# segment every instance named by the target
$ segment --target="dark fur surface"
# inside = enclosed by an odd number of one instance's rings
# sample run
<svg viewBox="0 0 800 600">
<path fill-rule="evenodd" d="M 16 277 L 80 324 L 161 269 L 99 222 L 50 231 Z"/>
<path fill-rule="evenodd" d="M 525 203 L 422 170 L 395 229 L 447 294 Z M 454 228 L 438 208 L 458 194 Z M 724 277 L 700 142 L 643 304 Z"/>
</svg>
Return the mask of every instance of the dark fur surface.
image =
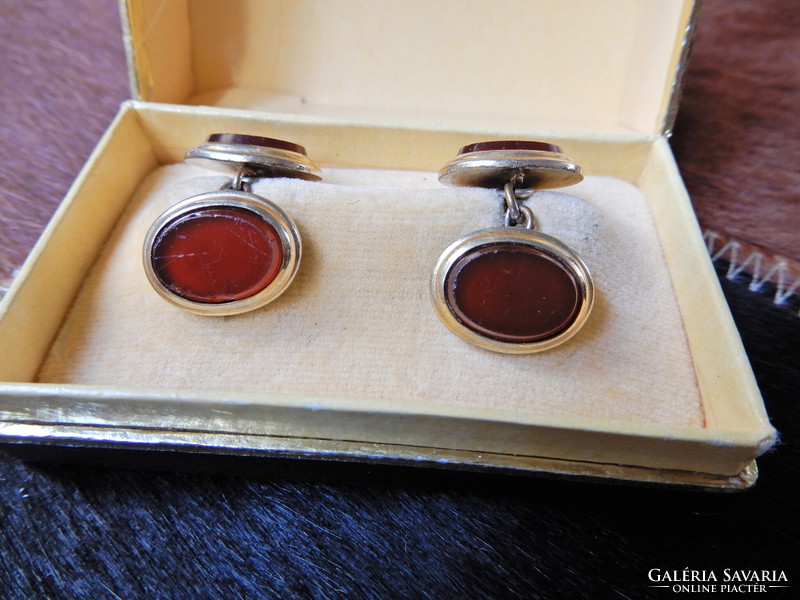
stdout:
<svg viewBox="0 0 800 600">
<path fill-rule="evenodd" d="M 301 464 L 257 478 L 144 472 L 73 466 L 28 464 L 4 455 L 0 459 L 0 598 L 545 598 L 665 598 L 672 592 L 647 587 L 649 569 L 784 569 L 792 588 L 772 591 L 763 597 L 797 597 L 800 581 L 797 513 L 800 416 L 797 400 L 800 318 L 765 295 L 750 292 L 745 282 L 722 280 L 772 418 L 782 434 L 781 446 L 760 461 L 761 479 L 755 490 L 739 495 L 695 493 L 560 481 L 359 468 L 334 470 L 324 479 Z M 706 0 L 693 64 L 673 144 L 703 224 L 733 233 L 797 258 L 797 122 L 797 14 L 793 1 Z M 98 0 L 17 2 L 0 0 L 0 108 L 2 115 L 0 190 L 0 268 L 5 279 L 23 258 L 127 93 L 114 1 Z"/>
<path fill-rule="evenodd" d="M 766 2 L 747 0 L 708 0 L 703 3 L 698 30 L 672 144 L 683 176 L 701 224 L 796 261 L 800 260 L 800 201 L 797 194 L 800 186 L 800 110 L 800 12 L 795 0 L 773 0 Z"/>
<path fill-rule="evenodd" d="M 2 0 L 0 4 L 0 154 L 0 272 L 0 285 L 11 277 L 13 270 L 19 267 L 123 100 L 129 97 L 116 2 L 103 0 L 13 2 Z"/>
</svg>

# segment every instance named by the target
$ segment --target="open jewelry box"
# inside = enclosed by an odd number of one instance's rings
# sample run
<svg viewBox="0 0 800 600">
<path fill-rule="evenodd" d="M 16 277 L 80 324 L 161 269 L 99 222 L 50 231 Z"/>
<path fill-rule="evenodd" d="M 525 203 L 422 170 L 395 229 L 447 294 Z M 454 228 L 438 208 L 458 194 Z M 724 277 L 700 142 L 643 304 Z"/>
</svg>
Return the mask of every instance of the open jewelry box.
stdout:
<svg viewBox="0 0 800 600">
<path fill-rule="evenodd" d="M 620 0 L 602 3 L 411 1 L 400 3 L 313 0 L 299 1 L 130 0 L 122 5 L 134 100 L 124 104 L 0 305 L 0 436 L 9 447 L 155 450 L 196 455 L 264 456 L 559 474 L 736 489 L 755 482 L 755 459 L 776 440 L 665 137 L 672 123 L 694 10 L 693 2 Z M 435 174 L 464 144 L 491 139 L 538 139 L 559 144 L 584 169 L 585 182 L 557 193 L 538 192 L 530 202 L 545 230 L 575 246 L 595 275 L 598 303 L 584 330 L 560 348 L 536 355 L 508 356 L 477 348 L 450 334 L 435 317 L 428 296 L 428 278 L 441 249 L 465 232 L 497 223 L 497 192 L 444 188 Z M 186 151 L 219 131 L 287 139 L 302 144 L 323 170 L 323 183 L 267 180 L 253 190 L 284 206 L 298 221 L 308 248 L 293 288 L 272 305 L 244 315 L 214 318 L 188 314 L 164 302 L 149 288 L 141 264 L 141 242 L 147 225 L 163 208 L 193 194 L 220 188 L 224 178 L 181 162 Z"/>
</svg>

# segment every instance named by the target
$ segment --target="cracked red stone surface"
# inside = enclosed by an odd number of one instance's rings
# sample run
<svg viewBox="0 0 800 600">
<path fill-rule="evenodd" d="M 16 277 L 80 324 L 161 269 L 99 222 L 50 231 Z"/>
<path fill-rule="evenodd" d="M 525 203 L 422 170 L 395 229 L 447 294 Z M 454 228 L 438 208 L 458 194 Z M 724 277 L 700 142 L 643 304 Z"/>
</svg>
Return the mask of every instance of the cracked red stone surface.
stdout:
<svg viewBox="0 0 800 600">
<path fill-rule="evenodd" d="M 235 207 L 217 207 L 199 209 L 179 217 L 165 225 L 154 241 L 151 256 L 154 271 L 163 285 L 173 293 L 183 298 L 197 302 L 220 303 L 245 299 L 261 291 L 274 280 L 284 259 L 280 237 L 276 228 L 251 210 Z"/>
</svg>

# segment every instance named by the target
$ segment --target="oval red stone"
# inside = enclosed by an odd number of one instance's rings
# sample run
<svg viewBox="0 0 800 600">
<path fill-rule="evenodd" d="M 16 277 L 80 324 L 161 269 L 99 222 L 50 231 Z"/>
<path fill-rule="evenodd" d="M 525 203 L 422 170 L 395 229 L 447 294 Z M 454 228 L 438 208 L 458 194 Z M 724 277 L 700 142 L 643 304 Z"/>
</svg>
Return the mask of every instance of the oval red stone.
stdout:
<svg viewBox="0 0 800 600">
<path fill-rule="evenodd" d="M 559 146 L 550 143 L 524 140 L 497 140 L 495 141 L 487 141 L 470 144 L 462 147 L 459 152 L 459 155 L 475 152 L 503 150 L 528 150 L 561 153 Z"/>
<path fill-rule="evenodd" d="M 153 243 L 151 257 L 154 272 L 163 285 L 173 293 L 188 300 L 209 303 L 221 303 L 239 300 L 252 296 L 267 287 L 279 272 L 283 259 L 282 243 L 276 228 L 256 213 L 244 208 L 224 206 L 200 209 L 182 215 L 169 222 L 160 230 Z"/>
<path fill-rule="evenodd" d="M 246 145 L 286 150 L 306 155 L 306 151 L 303 146 L 288 141 L 272 138 L 243 134 L 217 133 L 210 135 L 207 139 L 207 143 L 229 144 L 236 145 Z"/>
<path fill-rule="evenodd" d="M 503 243 L 478 247 L 464 254 L 453 265 L 447 275 L 446 282 L 447 301 L 453 314 L 468 328 L 487 337 L 503 342 L 522 343 L 541 341 L 554 337 L 569 327 L 576 319 L 581 307 L 580 284 L 574 273 L 557 257 L 541 249 L 525 244 Z"/>
</svg>

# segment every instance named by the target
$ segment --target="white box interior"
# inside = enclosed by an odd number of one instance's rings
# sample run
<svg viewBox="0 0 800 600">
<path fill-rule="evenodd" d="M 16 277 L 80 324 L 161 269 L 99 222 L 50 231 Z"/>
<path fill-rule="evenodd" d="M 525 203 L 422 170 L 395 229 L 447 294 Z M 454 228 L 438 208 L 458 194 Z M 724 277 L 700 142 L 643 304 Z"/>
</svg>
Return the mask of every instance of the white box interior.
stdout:
<svg viewBox="0 0 800 600">
<path fill-rule="evenodd" d="M 210 318 L 187 313 L 161 300 L 148 285 L 141 264 L 141 246 L 147 228 L 163 210 L 185 198 L 221 187 L 227 179 L 203 169 L 180 163 L 153 171 L 134 195 L 80 291 L 38 376 L 40 382 L 192 390 L 259 392 L 360 399 L 367 410 L 374 399 L 557 416 L 575 416 L 689 427 L 703 427 L 702 407 L 681 316 L 646 199 L 634 186 L 615 178 L 593 177 L 561 193 L 544 191 L 529 199 L 544 232 L 556 236 L 581 254 L 592 270 L 599 296 L 589 323 L 573 341 L 541 355 L 508 356 L 477 348 L 452 335 L 434 316 L 429 296 L 430 273 L 439 254 L 451 241 L 473 231 L 502 224 L 501 199 L 495 190 L 442 187 L 431 172 L 324 170 L 325 183 L 282 179 L 258 181 L 253 188 L 292 214 L 303 235 L 304 250 L 299 277 L 281 298 L 262 309 L 234 317 Z"/>
<path fill-rule="evenodd" d="M 133 87 L 138 98 L 156 102 L 212 105 L 300 115 L 323 116 L 366 123 L 437 126 L 445 129 L 464 125 L 491 132 L 505 129 L 593 133 L 663 132 L 683 50 L 682 42 L 693 4 L 674 0 L 631 0 L 548 2 L 500 0 L 489 3 L 458 0 L 408 0 L 393 3 L 358 0 L 190 0 L 132 0 L 126 3 L 129 19 L 128 45 L 133 61 Z"/>
</svg>

